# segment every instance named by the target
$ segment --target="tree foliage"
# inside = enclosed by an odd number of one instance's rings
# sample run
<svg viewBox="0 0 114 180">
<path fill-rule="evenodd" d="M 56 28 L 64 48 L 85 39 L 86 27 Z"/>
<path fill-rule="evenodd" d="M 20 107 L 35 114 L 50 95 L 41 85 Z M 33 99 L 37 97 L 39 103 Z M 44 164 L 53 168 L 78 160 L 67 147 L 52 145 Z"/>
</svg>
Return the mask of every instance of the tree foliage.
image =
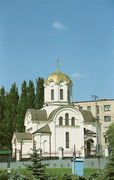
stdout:
<svg viewBox="0 0 114 180">
<path fill-rule="evenodd" d="M 0 89 L 0 149 L 11 149 L 11 140 L 14 132 L 23 132 L 24 130 L 24 122 L 25 114 L 28 108 L 41 108 L 43 105 L 44 96 L 43 87 L 43 82 L 44 82 L 43 78 L 38 78 L 37 82 L 36 83 L 36 88 L 35 90 L 35 86 L 32 80 L 30 80 L 27 86 L 27 82 L 24 80 L 21 87 L 21 92 L 19 96 L 18 89 L 18 88 L 15 82 L 13 83 L 9 92 L 6 92 L 4 87 L 2 86 Z M 36 94 L 35 92 L 36 89 Z M 37 102 L 36 100 L 37 98 Z M 39 106 L 38 104 L 39 102 Z"/>
<path fill-rule="evenodd" d="M 24 120 L 25 114 L 27 110 L 29 107 L 27 101 L 27 82 L 24 80 L 21 87 L 21 91 L 18 107 L 18 131 L 20 132 L 24 132 Z"/>
<path fill-rule="evenodd" d="M 15 172 L 11 175 L 10 180 L 30 180 L 28 177 L 21 175 L 17 172 Z"/>
<path fill-rule="evenodd" d="M 109 145 L 109 149 L 112 151 L 114 148 L 114 123 L 112 123 L 109 127 L 106 133 L 108 139 Z"/>
<path fill-rule="evenodd" d="M 36 79 L 36 108 L 41 109 L 43 107 L 44 101 L 44 79 L 39 77 L 37 81 Z"/>
<path fill-rule="evenodd" d="M 109 127 L 106 133 L 108 139 L 109 145 L 109 154 L 110 154 L 109 158 L 109 162 L 107 163 L 105 168 L 106 180 L 113 180 L 114 178 L 114 123 L 112 123 Z"/>
<path fill-rule="evenodd" d="M 114 153 L 113 151 L 110 157 L 109 156 L 109 161 L 106 165 L 105 170 L 105 179 L 108 180 L 114 180 Z"/>
<path fill-rule="evenodd" d="M 34 108 L 35 106 L 35 90 L 33 81 L 30 80 L 29 83 L 27 90 L 27 104 L 29 108 Z"/>
<path fill-rule="evenodd" d="M 35 178 L 35 180 L 46 180 L 47 179 L 45 171 L 46 169 L 46 164 L 43 164 L 41 160 L 41 158 L 38 152 L 38 150 L 36 150 L 36 146 L 33 146 L 35 147 L 31 150 L 33 151 L 31 155 L 31 158 L 32 164 L 28 165 L 26 165 L 27 169 L 32 171 L 32 173 Z"/>
</svg>

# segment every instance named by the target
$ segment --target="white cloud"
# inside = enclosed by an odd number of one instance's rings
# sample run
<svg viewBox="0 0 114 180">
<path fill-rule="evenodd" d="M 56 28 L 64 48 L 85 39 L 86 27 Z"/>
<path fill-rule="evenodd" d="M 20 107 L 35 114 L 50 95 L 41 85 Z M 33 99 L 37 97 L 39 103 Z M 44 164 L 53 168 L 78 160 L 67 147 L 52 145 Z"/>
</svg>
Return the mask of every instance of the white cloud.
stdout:
<svg viewBox="0 0 114 180">
<path fill-rule="evenodd" d="M 84 78 L 88 75 L 86 74 L 82 74 L 78 72 L 77 72 L 73 74 L 72 73 L 72 77 L 79 79 L 82 78 Z"/>
<path fill-rule="evenodd" d="M 53 23 L 52 27 L 58 29 L 59 30 L 66 29 L 66 26 L 61 23 L 56 21 L 56 22 Z"/>
</svg>

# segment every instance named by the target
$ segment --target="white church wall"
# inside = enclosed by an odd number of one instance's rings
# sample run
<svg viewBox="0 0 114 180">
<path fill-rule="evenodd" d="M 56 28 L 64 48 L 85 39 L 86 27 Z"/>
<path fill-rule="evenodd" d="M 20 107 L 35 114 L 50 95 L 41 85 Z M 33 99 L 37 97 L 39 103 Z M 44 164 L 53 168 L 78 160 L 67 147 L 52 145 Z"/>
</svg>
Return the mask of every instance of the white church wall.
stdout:
<svg viewBox="0 0 114 180">
<path fill-rule="evenodd" d="M 31 153 L 31 149 L 33 149 L 33 146 L 32 141 L 27 140 L 23 140 L 25 141 L 22 141 L 22 158 L 26 158 L 30 157 L 29 153 Z"/>
<path fill-rule="evenodd" d="M 38 133 L 34 135 L 34 140 L 36 143 L 36 149 L 41 149 L 43 154 L 45 153 L 49 153 L 49 147 L 50 135 L 46 133 L 47 134 L 44 133 L 40 134 L 42 133 Z"/>
<path fill-rule="evenodd" d="M 60 151 L 58 149 L 61 147 L 65 149 L 63 150 L 67 153 L 65 154 L 72 154 L 74 145 L 76 146 L 78 150 L 76 151 L 81 151 L 81 147 L 84 146 L 84 133 L 83 118 L 78 109 L 75 111 L 76 110 L 69 108 L 65 108 L 67 109 L 62 109 L 57 113 L 55 118 L 54 118 L 53 122 L 50 123 L 50 126 L 52 134 L 52 139 L 51 137 L 52 143 L 52 152 L 56 154 Z M 66 132 L 69 132 L 69 136 L 70 140 L 69 143 L 69 148 L 66 148 Z M 69 125 L 67 126 L 65 126 L 65 114 L 68 113 L 69 115 Z M 59 124 L 59 117 L 63 117 L 63 124 L 61 127 Z M 71 118 L 74 117 L 75 117 L 75 126 L 72 126 L 71 123 Z M 76 134 L 78 134 L 78 138 L 76 139 L 75 140 Z"/>
<path fill-rule="evenodd" d="M 82 148 L 84 145 L 84 140 L 83 129 L 80 129 L 80 127 L 59 127 L 59 125 L 56 129 L 56 141 L 55 139 L 56 147 L 56 152 L 59 153 L 59 149 L 61 146 L 64 150 L 65 156 L 72 156 L 74 147 L 75 144 L 77 156 L 81 156 L 82 154 Z M 66 135 L 67 131 L 69 134 L 69 148 L 66 148 Z"/>
<path fill-rule="evenodd" d="M 96 128 L 95 123 L 84 123 L 84 127 L 87 129 L 96 133 Z"/>
<path fill-rule="evenodd" d="M 33 133 L 33 126 L 32 122 L 27 122 L 25 127 L 25 131 L 29 133 Z"/>
<path fill-rule="evenodd" d="M 56 154 L 56 135 L 55 122 L 53 121 L 51 121 L 49 125 L 50 126 L 51 134 L 51 150 L 52 156 Z"/>
<path fill-rule="evenodd" d="M 47 113 L 47 116 L 48 118 L 51 112 L 61 106 L 59 105 L 53 105 L 55 106 L 47 105 L 49 106 L 45 106 L 41 109 L 45 109 Z"/>
<path fill-rule="evenodd" d="M 37 129 L 39 129 L 46 125 L 47 123 L 48 125 L 48 121 L 39 121 L 39 123 L 37 127 Z"/>
<path fill-rule="evenodd" d="M 72 94 L 71 90 L 72 92 L 72 88 L 73 87 L 69 88 L 69 85 L 64 82 L 62 82 L 55 84 L 54 82 L 50 82 L 47 86 L 45 84 L 44 89 L 45 94 L 44 97 L 44 103 L 51 103 L 49 102 L 54 103 L 58 103 L 59 101 L 59 105 L 61 103 L 68 103 L 68 88 L 70 92 L 70 102 L 72 102 Z M 63 100 L 60 100 L 60 89 L 63 89 Z M 54 89 L 54 98 L 55 99 L 51 100 L 51 90 Z"/>
</svg>

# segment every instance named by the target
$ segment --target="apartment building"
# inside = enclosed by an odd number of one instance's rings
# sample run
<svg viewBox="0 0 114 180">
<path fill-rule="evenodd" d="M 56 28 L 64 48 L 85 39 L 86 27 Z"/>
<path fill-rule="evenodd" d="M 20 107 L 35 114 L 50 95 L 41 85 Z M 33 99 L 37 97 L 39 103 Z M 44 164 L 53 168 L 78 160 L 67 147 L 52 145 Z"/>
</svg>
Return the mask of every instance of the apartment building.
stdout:
<svg viewBox="0 0 114 180">
<path fill-rule="evenodd" d="M 114 123 L 114 99 L 99 99 L 101 100 L 86 101 L 74 102 L 75 105 L 79 107 L 80 110 L 87 110 L 91 111 L 94 117 L 97 117 L 101 125 L 101 130 L 99 135 L 99 139 L 102 147 L 102 153 L 103 155 L 107 155 L 108 149 L 109 151 L 108 147 L 108 143 L 106 135 L 106 132 L 110 124 Z"/>
</svg>

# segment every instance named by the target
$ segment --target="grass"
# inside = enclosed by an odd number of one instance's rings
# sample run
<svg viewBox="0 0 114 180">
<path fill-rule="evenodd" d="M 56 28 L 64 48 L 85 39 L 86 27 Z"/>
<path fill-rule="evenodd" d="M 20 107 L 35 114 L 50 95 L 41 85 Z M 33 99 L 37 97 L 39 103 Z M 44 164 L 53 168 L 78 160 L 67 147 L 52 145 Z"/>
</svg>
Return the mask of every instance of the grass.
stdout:
<svg viewBox="0 0 114 180">
<path fill-rule="evenodd" d="M 57 179 L 61 179 L 61 177 L 65 174 L 72 175 L 72 169 L 70 168 L 46 168 L 46 175 L 49 176 L 53 177 L 57 177 Z M 31 171 L 24 168 L 21 168 L 17 169 L 12 169 L 12 174 L 15 170 L 16 171 L 22 175 L 26 176 L 30 178 L 31 178 L 31 180 L 33 179 L 32 173 Z M 96 172 L 96 169 L 84 169 L 84 175 L 82 176 L 86 177 L 90 176 L 92 173 Z M 7 175 L 7 170 L 0 170 L 1 171 L 0 174 L 0 180 L 5 180 Z"/>
<path fill-rule="evenodd" d="M 70 174 L 71 176 L 72 172 L 72 169 L 70 168 L 47 168 L 46 170 L 46 174 L 54 177 L 55 176 L 60 176 L 64 174 Z M 89 169 L 91 168 L 87 169 L 88 168 L 84 169 L 84 176 L 86 177 L 93 173 L 97 171 L 96 169 Z"/>
</svg>

